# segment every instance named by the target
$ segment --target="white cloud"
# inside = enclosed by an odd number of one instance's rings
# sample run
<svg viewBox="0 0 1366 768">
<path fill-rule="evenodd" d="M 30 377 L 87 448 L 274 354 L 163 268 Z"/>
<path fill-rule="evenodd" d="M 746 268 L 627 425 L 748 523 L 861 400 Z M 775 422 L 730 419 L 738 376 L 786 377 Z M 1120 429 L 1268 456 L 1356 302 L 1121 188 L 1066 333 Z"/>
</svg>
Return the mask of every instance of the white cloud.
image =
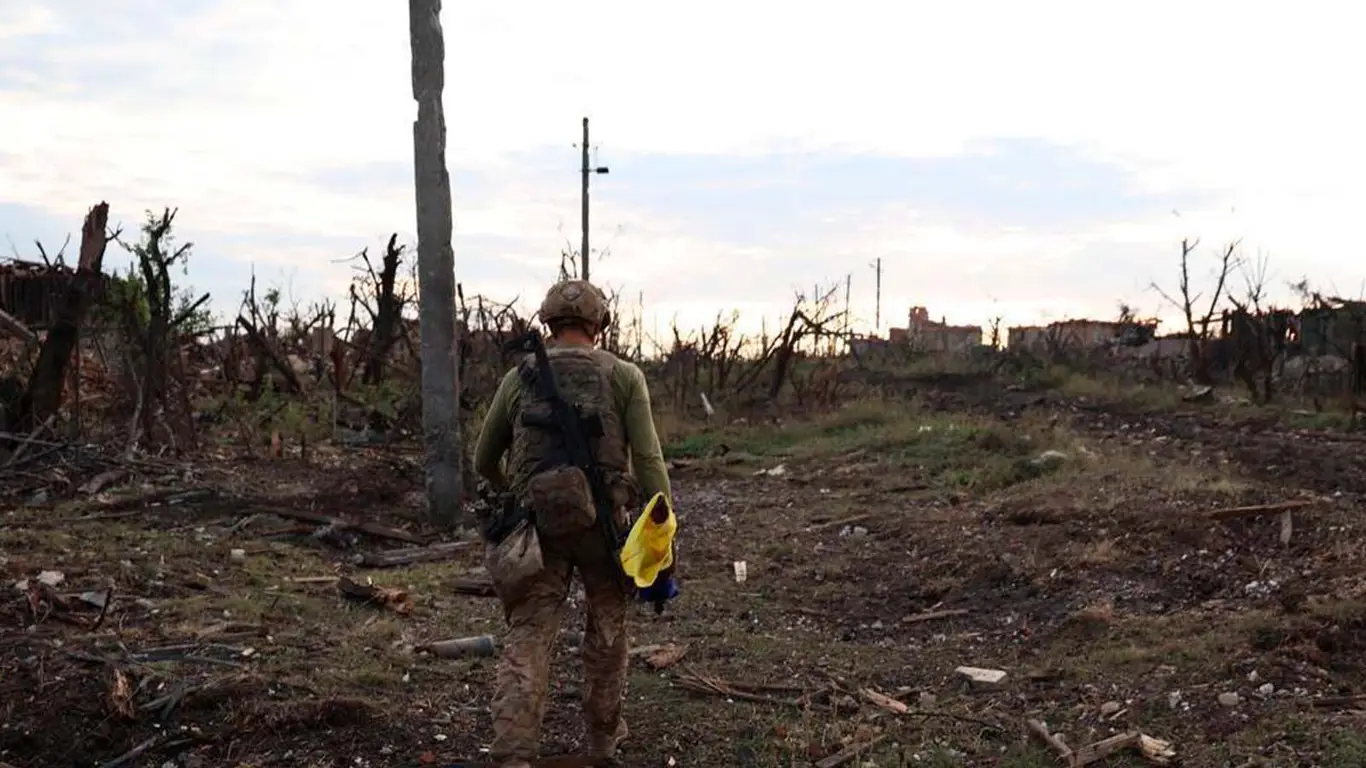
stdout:
<svg viewBox="0 0 1366 768">
<path fill-rule="evenodd" d="M 525 1 L 445 7 L 449 161 L 482 175 L 477 190 L 456 178 L 456 236 L 511 238 L 495 250 L 456 254 L 462 270 L 479 268 L 478 259 L 507 259 L 528 282 L 498 286 L 532 294 L 566 239 L 578 242 L 574 149 L 580 115 L 591 114 L 604 161 L 625 152 L 764 154 L 776 147 L 918 156 L 954 154 L 978 138 L 1034 136 L 1079 147 L 1128 167 L 1145 190 L 1161 194 L 1198 187 L 1219 193 L 1210 209 L 1099 223 L 1071 232 L 1010 231 L 935 220 L 905 206 L 828 213 L 845 230 L 792 248 L 735 243 L 699 234 L 681 216 L 610 198 L 595 206 L 596 244 L 612 242 L 615 255 L 600 267 L 604 279 L 641 290 L 660 311 L 704 321 L 724 305 L 775 315 L 793 285 L 854 272 L 859 315 L 872 317 L 870 260 L 885 257 L 884 317 L 901 317 L 906 303 L 925 303 L 965 322 L 1001 311 L 1016 323 L 1050 315 L 1111 312 L 1116 296 L 1069 293 L 1065 266 L 1080 254 L 1150 246 L 1157 280 L 1171 273 L 1180 237 L 1197 235 L 1210 245 L 1236 237 L 1270 253 L 1279 273 L 1313 272 L 1339 284 L 1356 285 L 1352 223 L 1366 202 L 1358 180 L 1366 173 L 1366 117 L 1349 98 L 1366 63 L 1349 5 L 1311 2 L 1289 15 L 1277 4 L 1162 0 L 1126 7 L 1075 0 L 892 3 L 854 0 L 831 6 L 698 0 L 683 10 L 612 0 L 577 5 Z M 8 46 L 43 33 L 79 34 L 85 42 L 62 46 L 63 65 L 96 75 L 108 68 L 120 73 L 93 95 L 88 83 L 56 81 L 33 64 L 0 89 L 2 198 L 70 215 L 95 198 L 109 199 L 126 222 L 143 209 L 175 204 L 197 236 L 232 235 L 347 237 L 371 244 L 395 228 L 411 237 L 412 193 L 318 186 L 307 175 L 347 165 L 411 161 L 408 18 L 402 6 L 307 1 L 187 4 L 165 34 L 109 40 L 83 17 L 84 0 L 57 4 L 10 0 L 0 14 L 0 40 Z M 299 266 L 320 287 L 333 287 L 346 268 L 317 266 L 344 254 L 311 244 L 264 249 L 238 245 L 222 249 L 222 258 Z M 521 152 L 563 146 L 564 168 L 525 168 Z M 711 279 L 706 291 L 689 287 L 686 307 L 669 304 L 671 289 Z M 1057 276 L 1054 289 L 1029 283 L 1035 271 Z"/>
</svg>

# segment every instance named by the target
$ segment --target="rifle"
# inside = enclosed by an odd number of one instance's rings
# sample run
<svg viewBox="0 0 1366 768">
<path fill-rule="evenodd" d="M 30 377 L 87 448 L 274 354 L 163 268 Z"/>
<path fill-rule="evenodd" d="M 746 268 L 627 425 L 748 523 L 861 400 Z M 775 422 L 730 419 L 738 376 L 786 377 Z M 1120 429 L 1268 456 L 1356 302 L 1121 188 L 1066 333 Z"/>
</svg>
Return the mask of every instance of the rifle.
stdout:
<svg viewBox="0 0 1366 768">
<path fill-rule="evenodd" d="M 571 464 L 581 470 L 587 477 L 596 512 L 596 524 L 606 543 L 621 581 L 630 589 L 635 588 L 620 566 L 620 552 L 625 539 L 617 527 L 614 510 L 601 473 L 592 455 L 588 439 L 603 435 L 602 419 L 586 416 L 564 399 L 557 382 L 540 332 L 533 330 L 508 342 L 503 348 L 508 352 L 530 353 L 534 356 L 535 368 L 534 386 L 538 395 L 549 403 L 552 415 L 548 421 L 536 418 L 530 413 L 523 413 L 524 424 L 557 431 L 561 436 Z"/>
</svg>

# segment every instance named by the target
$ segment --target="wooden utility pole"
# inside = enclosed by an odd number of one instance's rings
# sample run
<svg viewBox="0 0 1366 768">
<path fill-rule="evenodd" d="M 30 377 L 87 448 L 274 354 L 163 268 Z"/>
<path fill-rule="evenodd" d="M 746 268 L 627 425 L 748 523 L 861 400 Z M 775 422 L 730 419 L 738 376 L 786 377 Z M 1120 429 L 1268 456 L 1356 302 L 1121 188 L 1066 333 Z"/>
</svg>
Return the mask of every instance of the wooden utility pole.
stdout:
<svg viewBox="0 0 1366 768">
<path fill-rule="evenodd" d="M 444 39 L 440 21 L 441 0 L 409 0 L 413 95 L 419 106 L 414 128 L 415 197 L 418 250 L 422 415 L 425 451 L 425 472 L 429 515 L 439 523 L 452 526 L 459 523 L 464 492 L 458 406 L 459 387 L 455 339 L 455 281 L 452 243 L 453 218 L 449 176 L 445 159 L 446 136 L 442 98 L 444 87 Z"/>
<path fill-rule="evenodd" d="M 581 170 L 581 241 L 580 256 L 581 260 L 580 275 L 583 280 L 590 280 L 590 244 L 589 240 L 590 222 L 590 209 L 589 198 L 590 174 L 607 174 L 610 169 L 604 166 L 594 167 L 590 166 L 589 147 L 589 118 L 585 116 L 582 120 Z"/>
</svg>

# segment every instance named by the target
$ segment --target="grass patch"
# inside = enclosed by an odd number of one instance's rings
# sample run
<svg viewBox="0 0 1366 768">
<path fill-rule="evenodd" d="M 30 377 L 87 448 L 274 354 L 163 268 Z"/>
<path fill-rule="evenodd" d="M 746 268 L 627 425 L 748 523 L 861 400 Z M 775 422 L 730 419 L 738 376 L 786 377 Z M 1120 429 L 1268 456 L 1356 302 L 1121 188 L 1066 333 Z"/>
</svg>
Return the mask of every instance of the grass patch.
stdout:
<svg viewBox="0 0 1366 768">
<path fill-rule="evenodd" d="M 1366 765 L 1366 735 L 1358 731 L 1345 729 L 1336 732 L 1331 735 L 1323 757 L 1323 765 L 1332 768 L 1346 768 Z"/>
<path fill-rule="evenodd" d="M 811 419 L 778 424 L 739 424 L 678 435 L 664 446 L 665 457 L 695 459 L 737 453 L 762 458 L 780 458 L 800 461 L 869 454 L 903 469 L 910 469 L 934 486 L 984 490 L 1000 488 L 1050 472 L 1057 467 L 1035 461 L 1046 449 L 1070 449 L 1071 437 L 1047 421 L 1026 419 L 1008 424 L 982 417 L 937 413 L 904 401 L 862 400 Z"/>
<path fill-rule="evenodd" d="M 1123 403 L 1146 410 L 1170 410 L 1181 405 L 1183 392 L 1175 385 L 1128 382 L 1110 376 L 1085 374 L 1060 366 L 1052 366 L 1042 375 L 1040 382 L 1068 397 L 1082 398 L 1096 402 Z"/>
<path fill-rule="evenodd" d="M 1127 671 L 1141 676 L 1159 665 L 1200 669 L 1223 665 L 1228 659 L 1239 658 L 1251 653 L 1255 635 L 1280 622 L 1280 617 L 1264 611 L 1252 611 L 1212 623 L 1200 616 L 1181 614 L 1166 616 L 1126 616 L 1117 614 L 1105 607 L 1092 607 L 1078 613 L 1070 623 L 1075 626 L 1088 623 L 1100 625 L 1104 632 L 1093 632 L 1091 640 L 1079 650 L 1075 642 L 1075 632 L 1064 632 L 1058 638 L 1056 664 L 1083 677 Z"/>
</svg>

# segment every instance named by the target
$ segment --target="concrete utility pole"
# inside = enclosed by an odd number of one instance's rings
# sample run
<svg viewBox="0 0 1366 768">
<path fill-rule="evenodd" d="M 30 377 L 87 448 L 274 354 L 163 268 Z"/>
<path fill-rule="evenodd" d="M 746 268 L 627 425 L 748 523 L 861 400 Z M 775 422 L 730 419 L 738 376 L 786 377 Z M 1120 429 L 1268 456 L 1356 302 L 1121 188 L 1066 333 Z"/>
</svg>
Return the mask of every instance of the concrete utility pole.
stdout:
<svg viewBox="0 0 1366 768">
<path fill-rule="evenodd" d="M 418 252 L 422 409 L 428 513 L 438 523 L 453 526 L 459 522 L 464 492 L 458 406 L 459 387 L 455 339 L 455 282 L 452 240 L 453 218 L 449 176 L 445 160 L 446 135 L 442 99 L 444 87 L 444 40 L 440 20 L 441 0 L 409 0 L 413 95 L 419 106 L 414 128 L 415 193 Z"/>
<path fill-rule="evenodd" d="M 581 279 L 590 280 L 589 271 L 589 231 L 590 227 L 589 198 L 590 174 L 608 174 L 609 167 L 601 166 L 595 168 L 590 166 L 589 147 L 589 118 L 585 116 L 582 120 L 583 135 L 581 149 L 581 247 L 580 251 L 581 259 Z"/>
<path fill-rule="evenodd" d="M 846 274 L 846 282 L 844 314 L 844 330 L 847 335 L 851 328 L 851 306 L 850 302 L 852 278 L 852 273 Z"/>
<path fill-rule="evenodd" d="M 882 266 L 880 257 L 878 257 L 874 264 L 868 265 L 873 267 L 876 271 L 876 279 L 875 320 L 875 335 L 880 329 L 880 307 Z"/>
</svg>

